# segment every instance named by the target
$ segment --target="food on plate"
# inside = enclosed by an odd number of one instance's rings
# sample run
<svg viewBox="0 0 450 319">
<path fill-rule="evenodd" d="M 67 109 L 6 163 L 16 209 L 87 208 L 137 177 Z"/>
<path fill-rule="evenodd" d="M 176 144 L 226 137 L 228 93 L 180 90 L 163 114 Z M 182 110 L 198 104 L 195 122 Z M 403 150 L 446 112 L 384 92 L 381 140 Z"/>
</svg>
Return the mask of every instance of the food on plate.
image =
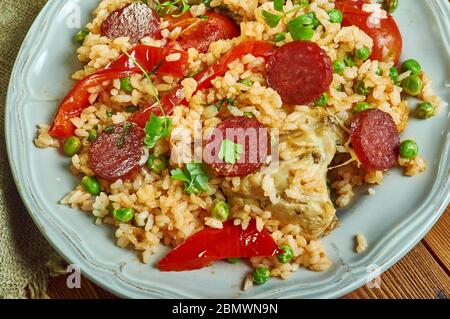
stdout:
<svg viewBox="0 0 450 319">
<path fill-rule="evenodd" d="M 322 272 L 331 266 L 320 240 L 339 225 L 335 208 L 344 207 L 356 200 L 354 190 L 364 184 L 371 186 L 368 193 L 376 197 L 373 185 L 381 184 L 385 171 L 400 166 L 409 177 L 426 170 L 426 163 L 413 137 L 402 137 L 410 116 L 408 96 L 418 97 L 415 115 L 422 119 L 431 118 L 439 112 L 440 99 L 433 95 L 431 83 L 419 61 L 402 55 L 402 38 L 392 13 L 398 8 L 398 1 L 333 0 L 287 1 L 182 0 L 166 1 L 102 0 L 94 11 L 92 21 L 73 36 L 78 44 L 77 57 L 85 66 L 71 76 L 77 81 L 62 100 L 50 125 L 40 124 L 35 146 L 59 148 L 70 160 L 70 172 L 79 177 L 79 184 L 62 199 L 60 203 L 91 213 L 97 225 L 108 224 L 114 227 L 118 247 L 132 247 L 139 252 L 144 263 L 153 263 L 160 271 L 180 271 L 200 269 L 220 260 L 230 263 L 249 262 L 255 270 L 245 278 L 244 291 L 254 284 L 263 284 L 272 277 L 286 278 L 301 267 Z M 160 261 L 153 256 L 164 244 L 170 251 Z M 360 235 L 358 253 L 368 248 Z"/>
</svg>

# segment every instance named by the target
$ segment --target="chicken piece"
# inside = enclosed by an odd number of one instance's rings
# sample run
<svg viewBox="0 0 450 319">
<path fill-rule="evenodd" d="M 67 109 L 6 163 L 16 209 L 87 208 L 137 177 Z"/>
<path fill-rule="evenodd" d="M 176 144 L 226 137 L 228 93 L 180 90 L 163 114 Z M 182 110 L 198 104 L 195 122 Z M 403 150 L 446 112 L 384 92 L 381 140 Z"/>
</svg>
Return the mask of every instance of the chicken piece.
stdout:
<svg viewBox="0 0 450 319">
<path fill-rule="evenodd" d="M 328 167 L 336 152 L 337 129 L 324 110 L 320 108 L 316 108 L 304 113 L 308 118 L 298 130 L 286 132 L 280 135 L 279 148 L 279 163 L 247 176 L 241 178 L 239 186 L 233 186 L 231 182 L 226 182 L 221 186 L 233 209 L 240 209 L 246 204 L 255 204 L 272 213 L 273 218 L 279 220 L 283 225 L 292 224 L 297 224 L 301 226 L 303 236 L 309 239 L 314 239 L 323 235 L 328 229 L 333 227 L 336 219 L 334 206 L 330 199 L 329 190 L 327 186 L 327 175 Z"/>
</svg>

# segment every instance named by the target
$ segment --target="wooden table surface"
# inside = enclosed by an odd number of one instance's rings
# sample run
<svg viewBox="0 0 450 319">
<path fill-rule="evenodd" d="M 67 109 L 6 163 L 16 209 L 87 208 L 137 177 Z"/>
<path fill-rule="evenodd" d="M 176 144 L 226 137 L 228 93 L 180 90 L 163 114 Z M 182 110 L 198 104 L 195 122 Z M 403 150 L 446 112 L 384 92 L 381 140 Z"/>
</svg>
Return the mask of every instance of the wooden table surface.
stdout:
<svg viewBox="0 0 450 319">
<path fill-rule="evenodd" d="M 440 219 L 422 241 L 415 247 L 402 259 L 398 263 L 382 274 L 379 288 L 369 288 L 367 285 L 343 297 L 349 299 L 413 298 L 450 298 L 450 204 Z M 51 279 L 49 284 L 48 293 L 51 298 L 117 298 L 83 277 L 80 289 L 69 289 L 66 285 L 66 276 L 62 276 Z"/>
</svg>

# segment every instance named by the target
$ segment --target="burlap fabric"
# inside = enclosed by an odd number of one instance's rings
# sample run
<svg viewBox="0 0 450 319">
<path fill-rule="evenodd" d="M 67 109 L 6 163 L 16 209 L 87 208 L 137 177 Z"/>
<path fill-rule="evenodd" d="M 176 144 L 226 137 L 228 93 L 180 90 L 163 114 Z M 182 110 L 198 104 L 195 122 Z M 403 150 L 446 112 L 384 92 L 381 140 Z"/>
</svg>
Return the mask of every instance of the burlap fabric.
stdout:
<svg viewBox="0 0 450 319">
<path fill-rule="evenodd" d="M 35 18 L 47 0 L 0 0 L 0 105 L 1 109 L 0 130 L 1 139 L 0 150 L 0 298 L 46 297 L 46 287 L 50 272 L 47 264 L 55 255 L 54 251 L 40 233 L 29 216 L 17 192 L 10 170 L 7 157 L 4 134 L 4 113 L 6 100 L 7 88 L 12 68 L 21 44 L 27 32 Z"/>
</svg>

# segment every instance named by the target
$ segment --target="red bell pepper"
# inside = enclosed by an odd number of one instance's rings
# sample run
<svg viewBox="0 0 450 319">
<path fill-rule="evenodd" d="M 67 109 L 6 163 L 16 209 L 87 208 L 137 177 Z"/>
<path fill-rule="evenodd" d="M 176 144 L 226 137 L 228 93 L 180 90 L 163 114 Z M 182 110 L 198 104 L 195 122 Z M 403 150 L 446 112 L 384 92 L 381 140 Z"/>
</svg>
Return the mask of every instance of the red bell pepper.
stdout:
<svg viewBox="0 0 450 319">
<path fill-rule="evenodd" d="M 116 60 L 109 64 L 106 68 L 88 76 L 77 82 L 70 92 L 64 98 L 59 108 L 49 132 L 53 137 L 64 138 L 73 134 L 74 127 L 70 120 L 75 117 L 80 115 L 83 110 L 90 105 L 89 98 L 90 94 L 89 89 L 116 79 L 126 77 L 136 73 L 143 73 L 132 60 L 123 54 Z M 188 70 L 188 56 L 187 52 L 172 49 L 152 47 L 150 46 L 138 45 L 129 52 L 129 53 L 148 73 L 157 67 L 156 73 L 161 74 L 166 74 L 178 77 L 184 76 Z M 173 53 L 180 53 L 181 56 L 179 60 L 171 62 L 166 62 L 166 57 Z"/>
<path fill-rule="evenodd" d="M 228 64 L 248 54 L 251 54 L 256 57 L 262 57 L 267 61 L 276 48 L 276 46 L 268 42 L 262 41 L 245 41 L 232 48 L 228 53 L 223 56 L 214 64 L 198 73 L 194 78 L 197 83 L 197 88 L 195 92 L 211 87 L 211 81 L 218 76 L 223 76 L 228 69 Z M 161 98 L 161 104 L 166 114 L 170 114 L 173 110 L 175 106 L 185 104 L 187 103 L 184 97 L 182 85 L 178 85 Z M 144 128 L 151 114 L 161 115 L 160 107 L 156 104 L 154 104 L 134 113 L 132 117 L 129 120 Z"/>
<path fill-rule="evenodd" d="M 229 258 L 253 257 L 258 256 L 273 256 L 282 252 L 269 233 L 264 228 L 260 233 L 256 228 L 256 224 L 253 220 L 249 225 L 246 230 L 242 230 L 241 226 L 235 226 L 232 221 L 225 222 L 222 229 L 218 229 L 206 228 L 190 237 L 185 241 L 171 251 L 158 263 L 157 267 L 162 271 L 182 271 L 199 269 L 209 265 L 214 261 Z"/>
</svg>

